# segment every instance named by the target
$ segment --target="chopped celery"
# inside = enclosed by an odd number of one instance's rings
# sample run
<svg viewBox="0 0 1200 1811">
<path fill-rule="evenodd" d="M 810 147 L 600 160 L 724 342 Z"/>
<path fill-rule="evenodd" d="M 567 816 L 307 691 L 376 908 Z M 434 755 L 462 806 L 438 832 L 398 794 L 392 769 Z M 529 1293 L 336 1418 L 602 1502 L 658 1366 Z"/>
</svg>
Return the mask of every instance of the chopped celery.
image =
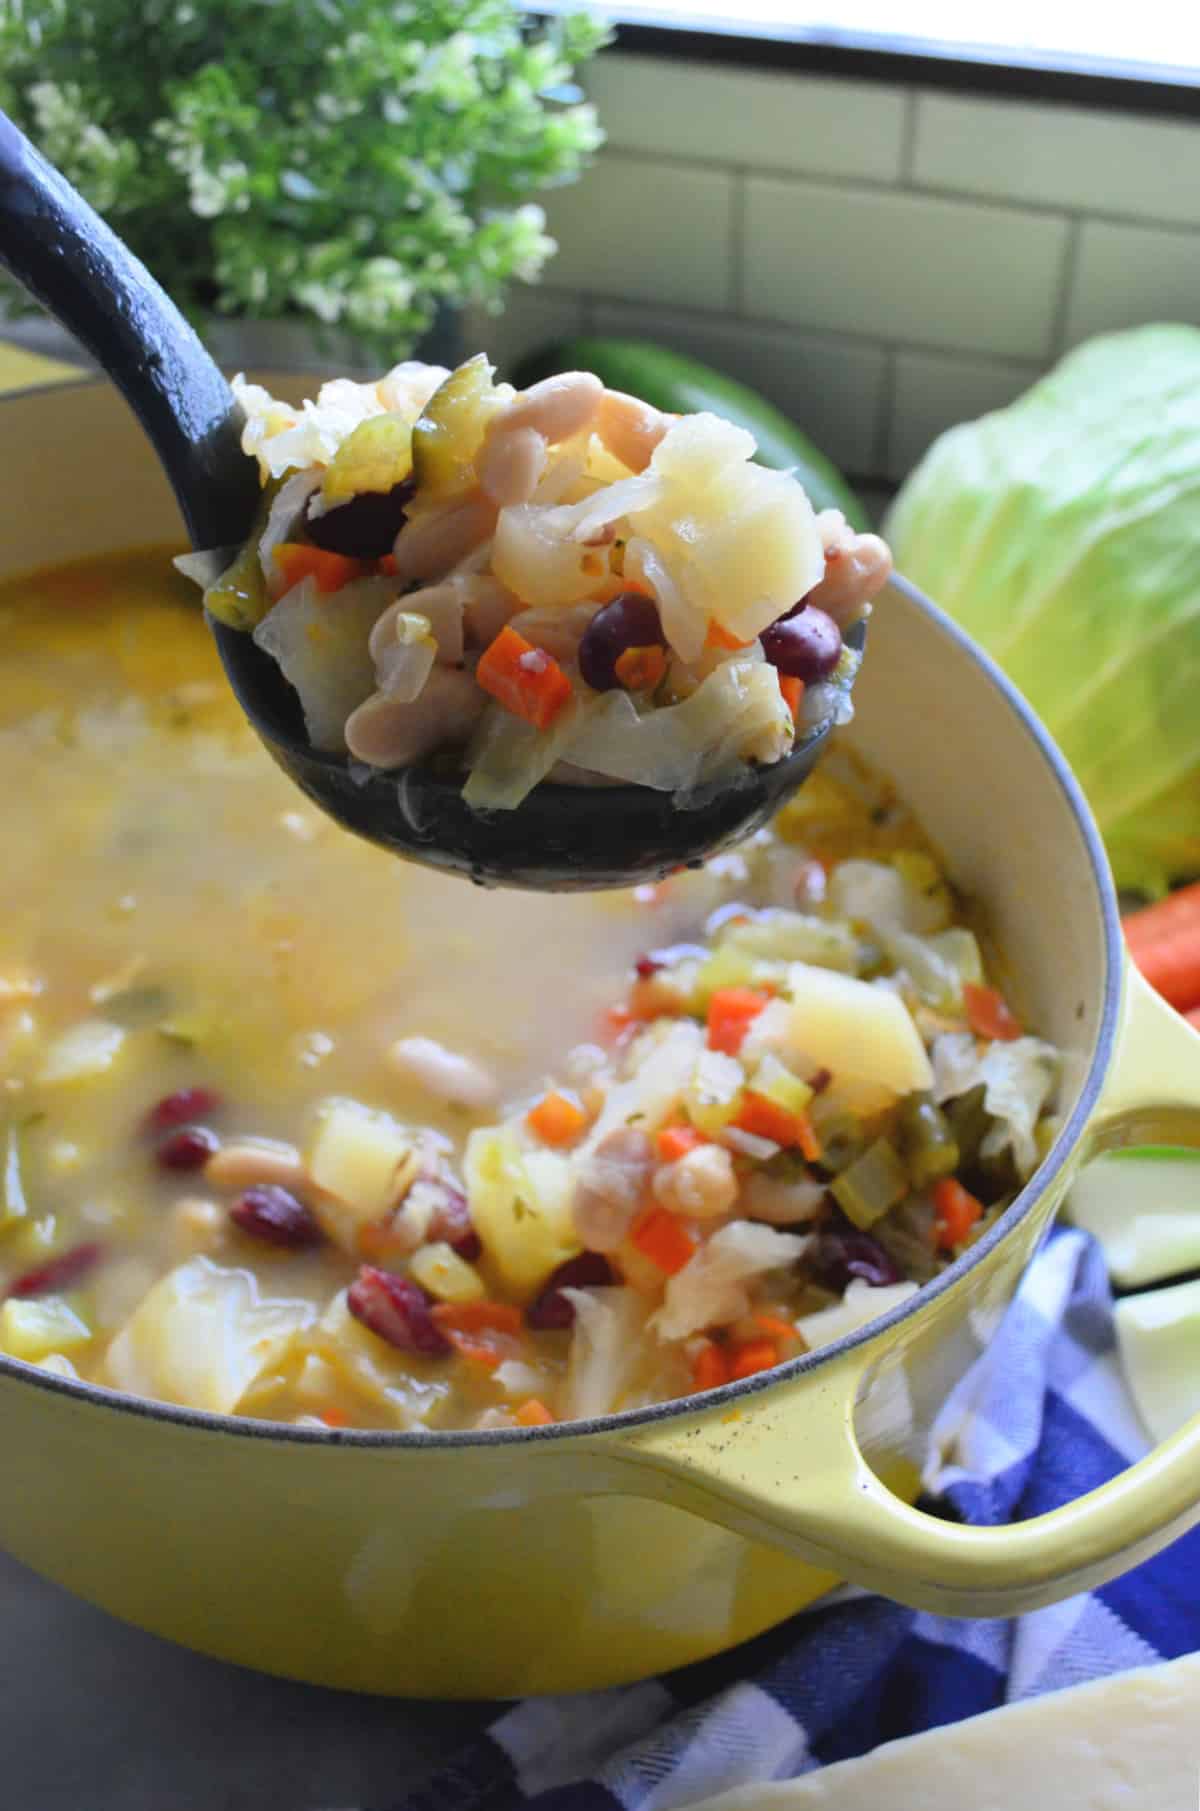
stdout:
<svg viewBox="0 0 1200 1811">
<path fill-rule="evenodd" d="M 814 1090 L 810 1085 L 789 1070 L 774 1056 L 767 1054 L 758 1063 L 747 1085 L 750 1092 L 773 1103 L 786 1113 L 795 1116 L 805 1111 L 814 1098 Z"/>
<path fill-rule="evenodd" d="M 704 1049 L 697 1061 L 685 1093 L 685 1107 L 692 1125 L 713 1138 L 736 1118 L 741 1107 L 745 1075 L 741 1064 L 734 1058 L 717 1051 Z"/>
<path fill-rule="evenodd" d="M 904 1198 L 909 1189 L 908 1175 L 897 1151 L 888 1139 L 880 1137 L 859 1158 L 832 1183 L 831 1191 L 847 1216 L 858 1228 L 866 1230 Z"/>
<path fill-rule="evenodd" d="M 905 1104 L 901 1117 L 901 1146 L 908 1173 L 914 1187 L 922 1188 L 942 1177 L 953 1174 L 958 1167 L 960 1153 L 945 1114 L 928 1095 L 913 1095 Z"/>
<path fill-rule="evenodd" d="M 728 987 L 760 987 L 765 983 L 783 979 L 783 966 L 764 961 L 752 952 L 722 943 L 697 969 L 693 1001 L 696 1011 L 706 1011 L 713 993 Z"/>
<path fill-rule="evenodd" d="M 62 1297 L 46 1296 L 41 1298 L 7 1300 L 0 1311 L 0 1349 L 10 1356 L 35 1363 L 53 1353 L 64 1353 L 87 1345 L 93 1337 L 88 1325 Z"/>
<path fill-rule="evenodd" d="M 981 1084 L 968 1092 L 950 1099 L 943 1104 L 943 1111 L 960 1153 L 960 1165 L 970 1165 L 977 1161 L 981 1145 L 991 1126 L 992 1122 L 984 1104 L 986 1086 Z"/>
<path fill-rule="evenodd" d="M 720 948 L 783 963 L 797 960 L 851 974 L 856 972 L 858 964 L 858 941 L 849 925 L 782 908 L 762 910 L 748 920 L 731 922 L 721 933 Z"/>
</svg>

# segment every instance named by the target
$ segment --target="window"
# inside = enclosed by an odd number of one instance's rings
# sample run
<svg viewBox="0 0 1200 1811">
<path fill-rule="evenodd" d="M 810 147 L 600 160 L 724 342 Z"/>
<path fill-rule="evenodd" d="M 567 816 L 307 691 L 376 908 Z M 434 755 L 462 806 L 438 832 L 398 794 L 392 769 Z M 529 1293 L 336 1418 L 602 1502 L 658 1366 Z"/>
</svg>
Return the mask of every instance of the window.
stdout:
<svg viewBox="0 0 1200 1811">
<path fill-rule="evenodd" d="M 1200 80 L 1200 8 L 1181 6 L 1178 0 L 1141 0 L 1137 6 L 1106 7 L 1089 0 L 940 0 L 856 0 L 826 0 L 816 7 L 799 0 L 611 0 L 599 9 L 618 22 L 794 38 L 820 45 L 1021 64 L 1036 67 L 1128 74 L 1173 82 Z"/>
</svg>

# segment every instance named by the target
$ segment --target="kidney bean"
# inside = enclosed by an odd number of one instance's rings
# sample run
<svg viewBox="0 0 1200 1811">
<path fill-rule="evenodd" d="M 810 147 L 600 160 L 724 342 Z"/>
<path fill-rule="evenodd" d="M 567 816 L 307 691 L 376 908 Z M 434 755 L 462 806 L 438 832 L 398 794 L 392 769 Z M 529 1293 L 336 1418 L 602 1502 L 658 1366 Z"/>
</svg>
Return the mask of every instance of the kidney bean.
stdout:
<svg viewBox="0 0 1200 1811">
<path fill-rule="evenodd" d="M 347 502 L 316 516 L 311 513 L 314 499 L 310 499 L 305 518 L 305 528 L 310 540 L 324 550 L 362 559 L 379 558 L 388 553 L 406 520 L 406 510 L 415 493 L 415 484 L 411 477 L 401 481 L 386 492 L 362 492 Z"/>
<path fill-rule="evenodd" d="M 219 1147 L 219 1141 L 215 1133 L 203 1126 L 193 1125 L 183 1127 L 172 1133 L 158 1145 L 155 1158 L 161 1168 L 171 1171 L 189 1171 L 203 1167 Z"/>
<path fill-rule="evenodd" d="M 439 1178 L 436 1185 L 442 1190 L 443 1204 L 435 1213 L 429 1229 L 428 1238 L 430 1242 L 443 1242 L 449 1244 L 458 1256 L 469 1262 L 475 1262 L 482 1255 L 482 1243 L 472 1223 L 466 1196 L 450 1182 Z"/>
<path fill-rule="evenodd" d="M 526 1322 L 530 1327 L 540 1330 L 555 1330 L 570 1327 L 576 1318 L 575 1306 L 563 1292 L 567 1288 L 585 1288 L 609 1285 L 615 1280 L 613 1268 L 603 1253 L 585 1252 L 561 1264 L 552 1274 L 545 1287 L 526 1312 Z"/>
<path fill-rule="evenodd" d="M 453 1349 L 433 1319 L 431 1300 L 420 1287 L 409 1279 L 372 1266 L 364 1265 L 347 1293 L 347 1306 L 352 1316 L 383 1340 L 398 1350 L 429 1356 L 445 1356 Z"/>
<path fill-rule="evenodd" d="M 7 1292 L 8 1297 L 26 1298 L 70 1288 L 95 1268 L 103 1256 L 103 1248 L 99 1243 L 89 1242 L 80 1245 L 36 1268 L 25 1272 L 9 1285 Z"/>
<path fill-rule="evenodd" d="M 842 633 L 836 622 L 823 610 L 802 602 L 763 632 L 761 642 L 766 659 L 785 675 L 801 679 L 807 684 L 816 683 L 828 677 L 836 667 L 842 651 Z"/>
<path fill-rule="evenodd" d="M 223 1104 L 221 1096 L 212 1089 L 200 1085 L 178 1090 L 162 1098 L 149 1112 L 146 1119 L 146 1128 L 151 1131 L 167 1130 L 187 1123 L 201 1120 L 218 1110 Z"/>
<path fill-rule="evenodd" d="M 260 1241 L 282 1249 L 305 1249 L 321 1244 L 325 1238 L 321 1228 L 309 1209 L 285 1188 L 271 1184 L 262 1184 L 246 1190 L 229 1210 L 229 1217 L 242 1232 Z"/>
<path fill-rule="evenodd" d="M 900 1282 L 900 1271 L 889 1253 L 871 1235 L 856 1228 L 839 1214 L 823 1226 L 807 1256 L 820 1282 L 832 1290 L 843 1291 L 855 1277 L 875 1288 Z"/>
<path fill-rule="evenodd" d="M 620 684 L 616 663 L 628 649 L 638 647 L 662 647 L 666 646 L 658 610 L 652 599 L 642 593 L 630 591 L 622 593 L 598 610 L 589 623 L 579 643 L 578 656 L 581 676 L 591 689 L 601 692 L 616 689 Z"/>
</svg>

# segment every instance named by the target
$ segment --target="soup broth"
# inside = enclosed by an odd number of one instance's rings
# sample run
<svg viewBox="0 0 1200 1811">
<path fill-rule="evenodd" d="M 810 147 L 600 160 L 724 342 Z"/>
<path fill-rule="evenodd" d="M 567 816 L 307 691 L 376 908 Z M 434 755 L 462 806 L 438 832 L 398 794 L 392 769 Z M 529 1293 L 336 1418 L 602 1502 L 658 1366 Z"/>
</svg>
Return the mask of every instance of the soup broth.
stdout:
<svg viewBox="0 0 1200 1811">
<path fill-rule="evenodd" d="M 38 573 L 0 587 L 0 742 L 8 858 L 0 877 L 0 1347 L 12 1357 L 195 1407 L 343 1426 L 502 1425 L 599 1411 L 726 1381 L 755 1342 L 771 1363 L 803 1350 L 805 1317 L 911 1287 L 959 1249 L 1018 1182 L 1028 1160 L 998 1138 L 963 1164 L 982 1211 L 938 1241 L 934 1159 L 915 1183 L 913 1100 L 929 1100 L 933 1071 L 841 1101 L 901 1167 L 887 1208 L 911 1213 L 885 1269 L 854 1261 L 832 1153 L 836 1127 L 790 1146 L 780 1126 L 818 1124 L 828 1083 L 811 1072 L 768 1111 L 699 1129 L 678 1078 L 662 1111 L 636 1105 L 623 1116 L 652 1142 L 653 1173 L 617 1246 L 603 1252 L 579 1229 L 580 1167 L 607 1135 L 618 1085 L 642 1086 L 637 1050 L 713 1045 L 711 990 L 695 990 L 731 925 L 761 925 L 757 955 L 745 939 L 717 991 L 753 993 L 759 1010 L 786 993 L 780 963 L 821 962 L 812 924 L 833 923 L 828 884 L 851 856 L 938 895 L 929 923 L 946 936 L 945 891 L 912 821 L 883 793 L 813 783 L 783 834 L 633 893 L 565 896 L 485 892 L 407 865 L 339 830 L 299 794 L 267 757 L 225 683 L 192 589 L 172 574 L 163 548 Z M 972 1101 L 982 1115 L 984 1050 L 1037 1045 L 1027 1142 L 1051 1098 L 1048 1047 L 973 1021 L 959 997 L 931 1004 L 860 918 L 838 933 L 842 953 L 825 966 L 904 996 L 913 1052 L 967 1038 L 949 1111 Z M 713 1233 L 751 1224 L 785 1242 L 729 1317 L 656 1339 L 649 1320 Z M 643 1356 L 606 1397 L 581 1385 L 589 1288 Z M 705 1147 L 697 1170 L 733 1176 L 742 1197 L 675 1197 L 658 1172 Z M 341 1182 L 407 1138 L 415 1155 L 393 1161 L 390 1197 L 370 1203 Z M 745 1207 L 752 1170 L 787 1172 L 791 1209 Z M 490 1197 L 498 1162 L 531 1163 L 530 1199 Z M 289 1235 L 286 1206 L 243 1207 L 247 1188 L 278 1188 L 302 1215 L 311 1238 Z M 358 1126 L 371 1152 L 313 1155 Z M 816 1248 L 837 1229 L 843 1258 L 813 1267 Z M 214 1157 L 251 1142 L 246 1174 Z M 902 1238 L 926 1237 L 923 1257 L 905 1264 Z"/>
</svg>

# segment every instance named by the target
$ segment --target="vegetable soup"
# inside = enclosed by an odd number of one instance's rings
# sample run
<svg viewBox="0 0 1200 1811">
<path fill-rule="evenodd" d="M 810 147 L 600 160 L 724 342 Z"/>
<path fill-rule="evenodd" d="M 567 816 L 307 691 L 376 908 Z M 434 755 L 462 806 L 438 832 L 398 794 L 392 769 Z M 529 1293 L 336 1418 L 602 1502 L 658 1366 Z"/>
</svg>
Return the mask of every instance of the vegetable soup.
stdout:
<svg viewBox="0 0 1200 1811">
<path fill-rule="evenodd" d="M 155 1399 L 294 1423 L 393 1428 L 509 1426 L 607 1413 L 712 1387 L 772 1366 L 878 1315 L 936 1273 L 997 1214 L 1035 1167 L 1053 1124 L 1056 1052 L 1023 1028 L 986 971 L 986 945 L 902 806 L 843 761 L 825 765 L 775 824 L 736 853 L 632 893 L 559 897 L 482 891 L 392 858 L 329 824 L 272 765 L 229 692 L 191 587 L 171 572 L 169 549 L 152 549 L 39 573 L 0 587 L 0 717 L 9 859 L 0 882 L 0 1349 L 11 1357 Z"/>
</svg>

